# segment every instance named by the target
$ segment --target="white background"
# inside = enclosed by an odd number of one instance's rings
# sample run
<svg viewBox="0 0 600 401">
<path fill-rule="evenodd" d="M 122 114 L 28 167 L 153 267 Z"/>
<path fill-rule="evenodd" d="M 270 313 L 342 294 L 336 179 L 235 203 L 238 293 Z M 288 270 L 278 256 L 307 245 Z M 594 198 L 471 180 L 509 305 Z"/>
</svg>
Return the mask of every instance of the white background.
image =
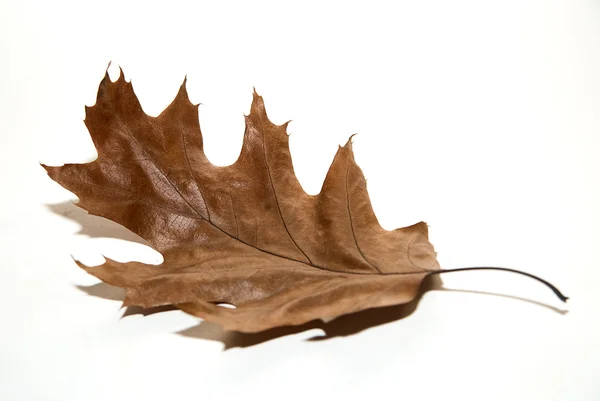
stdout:
<svg viewBox="0 0 600 401">
<path fill-rule="evenodd" d="M 600 145 L 600 5 L 597 1 L 553 0 L 476 1 L 328 2 L 159 2 L 96 1 L 81 2 L 8 0 L 0 4 L 0 241 L 2 261 L 0 265 L 0 400 L 59 400 L 323 400 L 600 400 L 600 228 L 599 155 Z M 84 106 L 94 104 L 97 87 L 109 61 L 122 66 L 148 115 L 157 115 L 173 99 L 186 73 L 191 101 L 201 103 L 200 116 L 208 157 L 218 165 L 231 164 L 240 152 L 244 114 L 249 110 L 253 85 L 264 98 L 270 118 L 277 124 L 292 119 L 290 144 L 297 175 L 308 193 L 317 193 L 338 145 L 355 132 L 355 157 L 365 173 L 376 214 L 387 229 L 425 220 L 443 268 L 492 265 L 523 269 L 555 283 L 572 300 L 563 305 L 545 286 L 521 276 L 489 272 L 446 274 L 444 289 L 426 292 L 413 314 L 351 335 L 310 342 L 326 333 L 318 327 L 244 347 L 260 340 L 236 337 L 179 311 L 121 317 L 120 294 L 77 268 L 69 254 L 91 264 L 102 263 L 102 254 L 121 260 L 160 262 L 160 257 L 121 227 L 70 206 L 73 195 L 50 180 L 38 163 L 85 162 L 96 156 L 83 122 Z"/>
</svg>

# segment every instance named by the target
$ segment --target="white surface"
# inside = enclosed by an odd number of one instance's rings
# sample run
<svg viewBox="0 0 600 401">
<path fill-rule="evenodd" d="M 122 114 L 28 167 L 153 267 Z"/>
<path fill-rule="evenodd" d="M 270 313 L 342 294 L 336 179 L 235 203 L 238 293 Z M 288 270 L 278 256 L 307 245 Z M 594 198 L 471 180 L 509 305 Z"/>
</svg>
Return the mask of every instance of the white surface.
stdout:
<svg viewBox="0 0 600 401">
<path fill-rule="evenodd" d="M 1 263 L 0 400 L 236 400 L 300 400 L 339 399 L 589 401 L 600 400 L 600 259 L 599 255 L 600 5 L 593 1 L 432 1 L 385 3 L 298 3 L 161 2 L 162 7 L 146 2 L 105 1 L 76 3 L 8 0 L 0 4 L 0 79 Z M 186 72 L 192 101 L 201 103 L 201 121 L 208 155 L 217 165 L 233 163 L 241 146 L 244 112 L 248 113 L 253 85 L 263 97 L 273 122 L 290 120 L 292 155 L 300 181 L 309 193 L 317 193 L 337 147 L 355 132 L 355 156 L 366 175 L 373 204 L 383 226 L 389 229 L 425 220 L 443 267 L 498 265 L 526 270 L 549 280 L 572 298 L 563 306 L 546 287 L 524 277 L 503 273 L 457 273 L 443 277 L 447 288 L 501 293 L 535 301 L 466 292 L 428 291 L 410 316 L 349 336 L 320 341 L 304 341 L 324 333 L 318 328 L 248 347 L 224 349 L 222 342 L 176 334 L 194 328 L 200 321 L 177 311 L 121 317 L 120 302 L 86 294 L 76 286 L 93 286 L 97 281 L 74 266 L 70 253 L 89 263 L 101 263 L 101 253 L 117 258 L 159 262 L 161 256 L 137 243 L 77 235 L 82 219 L 90 232 L 128 237 L 126 231 L 62 204 L 75 197 L 50 180 L 38 164 L 91 160 L 96 154 L 83 123 L 84 105 L 93 105 L 98 84 L 110 59 L 124 68 L 148 114 L 156 115 L 172 100 Z M 565 315 L 542 305 L 569 310 Z M 55 214 L 45 204 L 57 204 Z"/>
</svg>

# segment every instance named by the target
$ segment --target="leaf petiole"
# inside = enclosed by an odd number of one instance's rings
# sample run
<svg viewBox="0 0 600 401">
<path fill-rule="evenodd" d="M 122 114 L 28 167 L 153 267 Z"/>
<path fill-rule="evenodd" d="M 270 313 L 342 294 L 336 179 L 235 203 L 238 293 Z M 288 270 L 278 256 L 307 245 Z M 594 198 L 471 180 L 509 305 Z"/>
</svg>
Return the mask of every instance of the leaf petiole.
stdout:
<svg viewBox="0 0 600 401">
<path fill-rule="evenodd" d="M 431 274 L 439 274 L 455 272 L 463 271 L 486 270 L 490 270 L 503 271 L 515 273 L 523 275 L 529 277 L 538 281 L 544 284 L 554 292 L 554 293 L 561 301 L 566 302 L 569 298 L 562 294 L 556 287 L 545 280 L 529 273 L 513 269 L 508 268 L 496 267 L 463 267 L 461 268 L 449 269 L 445 269 L 436 271 L 432 271 Z"/>
</svg>

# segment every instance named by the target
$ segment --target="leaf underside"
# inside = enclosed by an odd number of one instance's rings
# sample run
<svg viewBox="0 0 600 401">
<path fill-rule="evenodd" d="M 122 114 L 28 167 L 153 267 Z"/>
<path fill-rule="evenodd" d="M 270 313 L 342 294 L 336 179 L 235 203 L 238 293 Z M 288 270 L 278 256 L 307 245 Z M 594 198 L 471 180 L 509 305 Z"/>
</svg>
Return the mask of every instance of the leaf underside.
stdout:
<svg viewBox="0 0 600 401">
<path fill-rule="evenodd" d="M 184 82 L 172 103 L 157 117 L 146 116 L 131 86 L 121 74 L 115 83 L 106 74 L 99 87 L 96 105 L 86 108 L 85 122 L 98 152 L 98 158 L 91 163 L 44 166 L 50 177 L 79 197 L 79 206 L 91 213 L 117 222 L 143 238 L 164 256 L 164 262 L 157 266 L 135 262 L 121 263 L 108 259 L 102 266 L 90 267 L 78 263 L 83 269 L 107 283 L 126 289 L 125 304 L 146 307 L 173 305 L 193 315 L 221 324 L 225 329 L 247 332 L 256 332 L 279 326 L 302 324 L 315 319 L 327 319 L 365 309 L 406 303 L 417 297 L 422 280 L 430 273 L 439 270 L 435 252 L 428 240 L 426 224 L 422 222 L 388 232 L 380 226 L 372 209 L 364 177 L 353 156 L 351 139 L 338 150 L 327 174 L 321 192 L 314 196 L 306 194 L 295 177 L 288 145 L 287 124 L 275 125 L 268 119 L 262 98 L 254 92 L 250 114 L 244 118 L 246 125 L 241 153 L 234 164 L 223 167 L 212 165 L 204 154 L 197 107 L 189 101 Z M 234 304 L 236 309 L 220 308 L 217 303 Z"/>
</svg>

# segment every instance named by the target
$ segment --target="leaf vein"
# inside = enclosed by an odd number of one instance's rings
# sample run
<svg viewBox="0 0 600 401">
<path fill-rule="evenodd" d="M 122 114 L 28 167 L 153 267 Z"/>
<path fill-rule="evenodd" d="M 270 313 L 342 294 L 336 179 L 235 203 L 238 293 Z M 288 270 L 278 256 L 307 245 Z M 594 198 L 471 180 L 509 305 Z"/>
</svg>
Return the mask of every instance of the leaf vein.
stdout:
<svg viewBox="0 0 600 401">
<path fill-rule="evenodd" d="M 369 261 L 364 254 L 358 243 L 354 227 L 352 215 L 350 205 L 350 197 L 348 187 L 348 183 L 350 164 L 349 162 L 346 170 L 345 185 L 347 210 L 350 222 L 352 235 L 353 235 L 354 242 L 357 249 L 364 261 L 373 268 L 379 273 L 382 273 L 380 269 Z"/>
</svg>

